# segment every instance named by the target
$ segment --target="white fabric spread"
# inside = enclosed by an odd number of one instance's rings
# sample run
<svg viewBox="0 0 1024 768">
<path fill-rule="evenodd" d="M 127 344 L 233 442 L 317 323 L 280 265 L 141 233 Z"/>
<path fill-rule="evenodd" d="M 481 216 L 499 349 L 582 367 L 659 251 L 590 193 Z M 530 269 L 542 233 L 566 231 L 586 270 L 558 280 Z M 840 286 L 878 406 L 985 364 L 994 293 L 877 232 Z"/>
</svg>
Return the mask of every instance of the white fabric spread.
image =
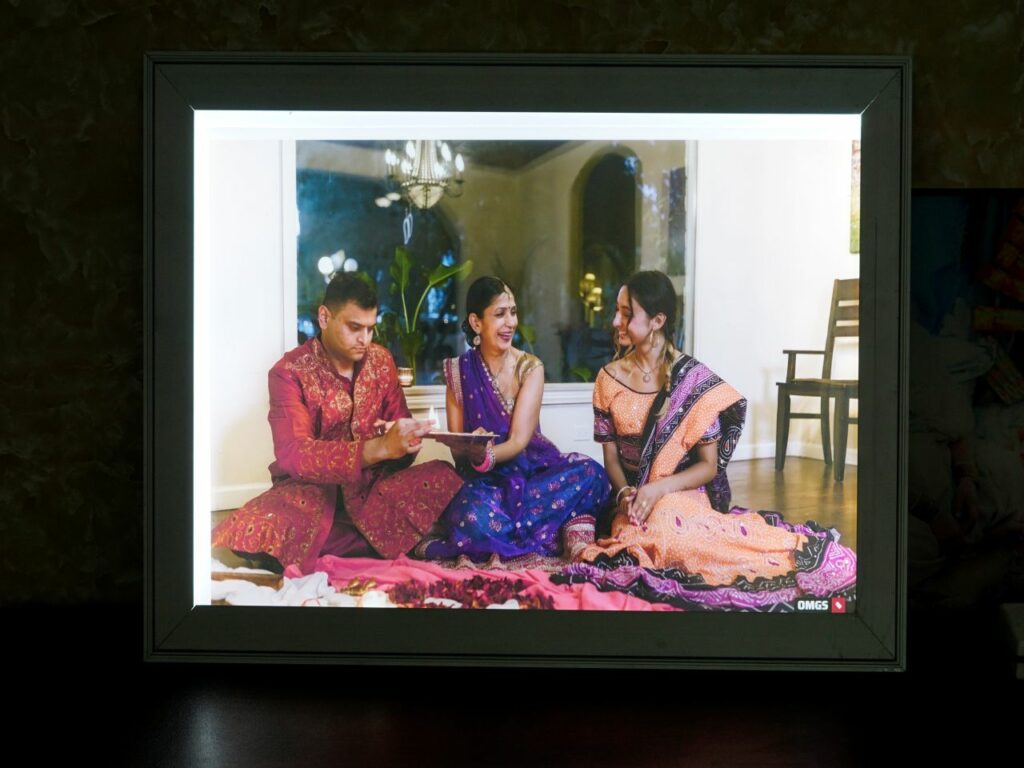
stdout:
<svg viewBox="0 0 1024 768">
<path fill-rule="evenodd" d="M 371 590 L 359 596 L 337 592 L 328 582 L 327 573 L 316 572 L 297 579 L 282 577 L 282 586 L 278 589 L 268 586 L 261 586 L 242 579 L 211 580 L 211 600 L 238 606 L 353 607 L 368 607 L 395 608 L 385 592 L 378 590 Z M 211 571 L 221 573 L 260 574 L 271 575 L 269 571 L 241 567 L 230 568 L 214 558 Z"/>
</svg>

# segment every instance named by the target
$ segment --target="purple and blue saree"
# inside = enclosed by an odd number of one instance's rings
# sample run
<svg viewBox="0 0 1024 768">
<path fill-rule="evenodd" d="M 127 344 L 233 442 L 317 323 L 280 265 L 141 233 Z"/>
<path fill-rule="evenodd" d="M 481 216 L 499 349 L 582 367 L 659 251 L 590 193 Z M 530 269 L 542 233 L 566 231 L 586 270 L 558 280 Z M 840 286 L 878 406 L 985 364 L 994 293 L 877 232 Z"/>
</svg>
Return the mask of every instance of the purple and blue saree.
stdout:
<svg viewBox="0 0 1024 768">
<path fill-rule="evenodd" d="M 429 559 L 467 557 L 479 563 L 497 555 L 502 561 L 529 555 L 558 556 L 567 542 L 573 548 L 581 543 L 573 540 L 581 535 L 593 540 L 594 517 L 605 505 L 611 488 L 604 469 L 593 459 L 578 453 L 562 454 L 538 429 L 526 447 L 516 458 L 500 464 L 484 475 L 468 469 L 464 472 L 466 482 L 444 512 L 439 523 L 443 538 L 429 538 L 417 548 L 417 553 Z M 472 349 L 457 358 L 444 361 L 447 384 L 463 407 L 463 430 L 469 432 L 480 427 L 497 435 L 496 444 L 508 439 L 513 413 L 490 379 L 479 351 Z"/>
</svg>

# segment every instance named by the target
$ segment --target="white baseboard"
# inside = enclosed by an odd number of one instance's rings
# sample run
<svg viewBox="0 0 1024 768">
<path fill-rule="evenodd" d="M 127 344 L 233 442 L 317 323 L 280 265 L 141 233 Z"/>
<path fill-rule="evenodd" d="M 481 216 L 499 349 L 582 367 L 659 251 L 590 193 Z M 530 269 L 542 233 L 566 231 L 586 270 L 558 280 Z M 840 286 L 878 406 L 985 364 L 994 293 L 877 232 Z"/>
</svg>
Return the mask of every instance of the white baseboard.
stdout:
<svg viewBox="0 0 1024 768">
<path fill-rule="evenodd" d="M 272 484 L 268 481 L 262 482 L 219 486 L 213 489 L 211 504 L 212 511 L 236 509 L 270 488 Z"/>
<path fill-rule="evenodd" d="M 775 442 L 766 442 L 744 445 L 742 439 L 733 456 L 733 461 L 741 461 L 755 459 L 767 459 L 775 457 Z M 812 443 L 796 442 L 791 440 L 787 447 L 787 456 L 807 458 L 823 460 L 822 448 L 820 443 Z M 848 448 L 846 456 L 846 464 L 853 466 L 857 466 L 857 448 Z"/>
</svg>

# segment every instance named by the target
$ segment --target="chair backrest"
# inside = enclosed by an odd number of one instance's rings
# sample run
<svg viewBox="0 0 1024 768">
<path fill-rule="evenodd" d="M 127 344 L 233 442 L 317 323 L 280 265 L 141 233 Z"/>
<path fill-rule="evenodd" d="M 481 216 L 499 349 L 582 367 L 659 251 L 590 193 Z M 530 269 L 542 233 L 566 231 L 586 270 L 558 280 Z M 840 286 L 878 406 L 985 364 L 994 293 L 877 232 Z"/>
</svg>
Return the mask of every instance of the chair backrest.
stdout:
<svg viewBox="0 0 1024 768">
<path fill-rule="evenodd" d="M 830 378 L 831 374 L 835 339 L 839 337 L 850 337 L 859 338 L 859 278 L 852 279 L 835 279 L 829 318 L 822 373 L 822 378 Z"/>
</svg>

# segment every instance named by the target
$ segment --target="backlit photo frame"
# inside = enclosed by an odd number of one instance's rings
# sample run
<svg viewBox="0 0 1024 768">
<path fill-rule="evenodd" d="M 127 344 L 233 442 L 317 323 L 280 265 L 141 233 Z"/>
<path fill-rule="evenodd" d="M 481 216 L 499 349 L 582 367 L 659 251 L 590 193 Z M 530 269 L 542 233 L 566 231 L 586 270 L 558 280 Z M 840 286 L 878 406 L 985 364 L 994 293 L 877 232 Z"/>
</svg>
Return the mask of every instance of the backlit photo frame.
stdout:
<svg viewBox="0 0 1024 768">
<path fill-rule="evenodd" d="M 147 239 L 147 651 L 153 658 L 308 659 L 373 663 L 478 663 L 713 666 L 899 667 L 902 657 L 903 480 L 905 424 L 904 330 L 909 97 L 909 63 L 902 59 L 829 59 L 613 57 L 467 57 L 283 56 L 154 54 L 147 58 L 146 209 Z M 858 116 L 863 163 L 859 268 L 861 282 L 857 499 L 858 601 L 853 615 L 642 614 L 636 613 L 374 610 L 296 611 L 270 616 L 265 608 L 219 609 L 197 600 L 196 575 L 205 566 L 197 552 L 195 502 L 208 486 L 208 463 L 195 438 L 209 412 L 208 394 L 196 385 L 196 351 L 217 334 L 204 327 L 196 233 L 203 225 L 202 195 L 197 193 L 197 128 L 209 113 L 278 114 L 278 130 L 295 117 L 344 113 L 504 115 L 568 116 L 613 115 L 623 138 L 638 136 L 647 114 L 659 125 L 675 114 L 694 121 L 736 114 L 735 124 L 801 114 L 827 122 L 830 116 Z M 585 389 L 562 384 L 561 399 L 582 404 L 590 400 Z M 436 393 L 411 392 L 410 406 L 427 405 Z"/>
</svg>

